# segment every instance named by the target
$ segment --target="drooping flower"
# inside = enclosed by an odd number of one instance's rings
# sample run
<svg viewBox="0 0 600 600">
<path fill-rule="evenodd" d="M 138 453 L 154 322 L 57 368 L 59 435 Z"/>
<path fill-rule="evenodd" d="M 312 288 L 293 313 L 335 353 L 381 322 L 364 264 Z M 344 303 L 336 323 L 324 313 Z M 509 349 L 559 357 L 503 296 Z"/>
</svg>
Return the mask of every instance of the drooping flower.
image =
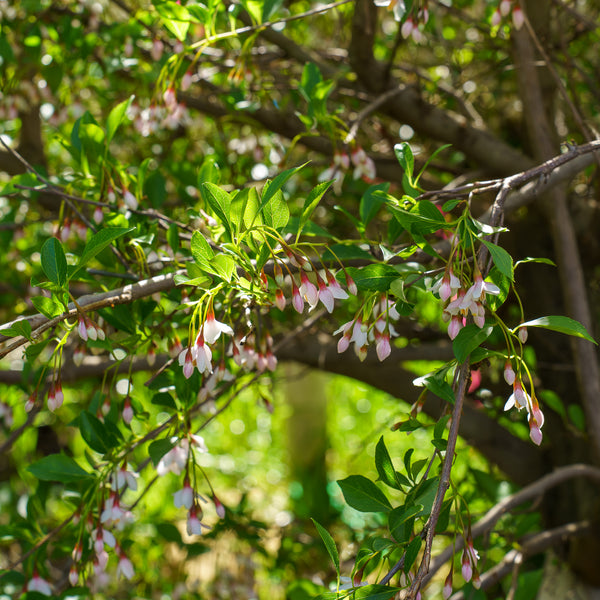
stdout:
<svg viewBox="0 0 600 600">
<path fill-rule="evenodd" d="M 300 291 L 295 282 L 292 279 L 292 304 L 295 309 L 298 313 L 302 314 L 304 307 L 304 300 Z"/>
<path fill-rule="evenodd" d="M 342 288 L 335 276 L 329 269 L 326 269 L 326 276 L 328 284 L 328 287 L 333 297 L 337 299 L 346 299 L 349 297 L 348 293 L 344 290 Z"/>
<path fill-rule="evenodd" d="M 283 292 L 279 287 L 276 291 L 275 296 L 275 304 L 279 310 L 284 311 L 286 306 L 286 300 Z"/>
<path fill-rule="evenodd" d="M 351 159 L 354 166 L 355 167 L 353 175 L 354 179 L 363 178 L 367 180 L 373 180 L 376 176 L 376 169 L 374 161 L 371 159 L 361 147 L 357 147 L 351 154 Z"/>
<path fill-rule="evenodd" d="M 452 595 L 453 587 L 453 572 L 452 567 L 446 578 L 442 592 L 442 597 L 443 595 L 444 600 L 448 600 L 448 598 Z"/>
<path fill-rule="evenodd" d="M 329 313 L 333 312 L 335 302 L 332 292 L 317 272 L 316 277 L 317 277 L 318 291 L 318 297 Z"/>
<path fill-rule="evenodd" d="M 210 307 L 207 312 L 206 318 L 202 328 L 204 339 L 207 344 L 213 344 L 219 337 L 221 333 L 228 335 L 233 335 L 233 330 L 230 326 L 215 319 L 214 313 L 212 307 Z"/>
<path fill-rule="evenodd" d="M 319 300 L 319 292 L 317 288 L 308 278 L 305 272 L 302 270 L 300 273 L 301 280 L 300 291 L 301 293 L 312 308 L 315 307 Z"/>
<path fill-rule="evenodd" d="M 172 449 L 167 452 L 160 460 L 156 468 L 158 475 L 162 476 L 170 472 L 172 472 L 178 475 L 183 471 L 187 464 L 189 452 L 189 442 L 187 438 L 182 438 L 179 442 L 177 437 L 172 437 L 170 442 L 175 444 Z"/>
<path fill-rule="evenodd" d="M 521 7 L 518 3 L 513 9 L 512 14 L 512 19 L 516 30 L 520 30 L 523 25 L 525 20 L 525 16 Z"/>
<path fill-rule="evenodd" d="M 52 590 L 49 583 L 38 574 L 35 570 L 32 577 L 27 584 L 27 591 L 36 592 L 46 596 L 52 596 Z"/>
<path fill-rule="evenodd" d="M 124 401 L 122 413 L 122 417 L 124 422 L 128 425 L 130 424 L 132 420 L 134 415 L 130 397 L 131 396 L 127 395 Z"/>
<path fill-rule="evenodd" d="M 118 468 L 113 474 L 111 487 L 115 491 L 120 491 L 127 486 L 130 490 L 135 491 L 137 490 L 137 479 L 139 474 L 128 469 L 125 463 L 124 465 Z"/>
<path fill-rule="evenodd" d="M 183 368 L 183 373 L 186 379 L 189 379 L 193 373 L 194 369 L 194 361 L 191 348 L 189 347 L 180 352 L 178 362 Z"/>
<path fill-rule="evenodd" d="M 203 332 L 204 328 L 201 328 L 196 338 L 194 347 L 196 366 L 200 373 L 212 373 L 212 352 L 209 346 L 205 342 L 204 334 Z"/>
<path fill-rule="evenodd" d="M 459 315 L 452 315 L 450 323 L 448 327 L 448 334 L 451 340 L 455 339 L 460 331 L 463 327 L 463 318 Z"/>
<path fill-rule="evenodd" d="M 507 359 L 505 363 L 503 374 L 505 380 L 508 385 L 513 385 L 515 378 L 515 372 L 512 366 L 511 361 Z"/>
<path fill-rule="evenodd" d="M 387 9 L 393 11 L 394 19 L 399 22 L 401 21 L 406 11 L 406 8 L 403 0 L 374 0 L 375 6 L 387 7 Z"/>
<path fill-rule="evenodd" d="M 520 410 L 525 407 L 529 413 L 530 409 L 530 404 L 531 400 L 528 394 L 523 388 L 521 381 L 515 380 L 513 387 L 513 392 L 507 401 L 504 407 L 504 410 L 507 411 L 514 407 Z"/>
<path fill-rule="evenodd" d="M 70 569 L 68 577 L 69 581 L 72 586 L 76 586 L 78 582 L 79 578 L 79 574 L 78 572 L 75 564 L 73 564 Z"/>
<path fill-rule="evenodd" d="M 528 334 L 527 327 L 520 327 L 518 330 L 518 334 L 517 334 L 519 339 L 523 344 L 526 343 L 526 342 L 528 338 Z"/>
<path fill-rule="evenodd" d="M 226 513 L 224 505 L 222 504 L 216 495 L 213 495 L 213 502 L 214 502 L 217 515 L 222 519 L 224 518 Z"/>
<path fill-rule="evenodd" d="M 349 293 L 355 296 L 356 296 L 358 292 L 356 284 L 353 279 L 349 274 L 348 272 L 345 273 L 346 281 L 346 285 Z"/>
<path fill-rule="evenodd" d="M 209 528 L 201 523 L 202 511 L 197 508 L 196 504 L 193 504 L 189 511 L 187 521 L 187 527 L 186 527 L 188 535 L 202 535 L 202 526 Z"/>
<path fill-rule="evenodd" d="M 189 510 L 194 502 L 194 491 L 191 486 L 188 476 L 186 475 L 184 482 L 183 488 L 177 491 L 173 494 L 174 503 L 175 507 L 179 508 L 184 507 Z"/>
<path fill-rule="evenodd" d="M 181 90 L 183 91 L 187 91 L 190 87 L 192 83 L 193 78 L 193 74 L 191 70 L 187 70 L 183 77 L 182 76 L 181 85 Z"/>
<path fill-rule="evenodd" d="M 125 555 L 123 551 L 119 548 L 119 559 L 116 572 L 116 577 L 124 576 L 127 580 L 131 580 L 135 574 L 133 566 L 129 558 Z"/>
<path fill-rule="evenodd" d="M 440 283 L 438 291 L 441 300 L 444 302 L 456 293 L 461 287 L 461 283 L 459 279 L 454 274 L 450 267 L 445 273 Z"/>
</svg>

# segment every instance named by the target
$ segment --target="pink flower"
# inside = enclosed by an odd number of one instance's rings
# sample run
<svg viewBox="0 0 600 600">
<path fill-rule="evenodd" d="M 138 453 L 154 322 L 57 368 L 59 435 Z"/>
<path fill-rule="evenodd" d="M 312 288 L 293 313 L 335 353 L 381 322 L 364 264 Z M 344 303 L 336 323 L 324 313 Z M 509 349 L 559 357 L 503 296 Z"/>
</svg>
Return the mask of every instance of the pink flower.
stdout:
<svg viewBox="0 0 600 600">
<path fill-rule="evenodd" d="M 100 224 L 103 220 L 104 216 L 103 215 L 102 207 L 100 206 L 96 206 L 94 210 L 93 216 L 93 220 L 94 220 L 96 224 Z"/>
<path fill-rule="evenodd" d="M 27 584 L 27 591 L 37 592 L 43 595 L 48 596 L 52 596 L 52 591 L 50 585 L 47 581 L 40 577 L 36 570 L 31 578 Z"/>
<path fill-rule="evenodd" d="M 212 352 L 209 346 L 205 342 L 203 327 L 198 334 L 192 352 L 195 352 L 196 367 L 200 373 L 208 373 L 212 372 Z M 214 336 L 214 331 L 210 333 Z"/>
<path fill-rule="evenodd" d="M 526 342 L 528 338 L 528 334 L 527 327 L 520 327 L 518 330 L 518 334 L 517 334 L 519 339 L 523 344 L 526 343 Z"/>
<path fill-rule="evenodd" d="M 175 507 L 179 508 L 184 507 L 189 510 L 192 506 L 194 501 L 194 491 L 191 486 L 189 479 L 186 474 L 183 488 L 177 491 L 173 494 L 174 502 Z"/>
<path fill-rule="evenodd" d="M 156 468 L 158 475 L 162 476 L 170 472 L 172 472 L 179 476 L 187 464 L 189 452 L 189 440 L 183 437 L 178 443 L 161 458 Z M 171 438 L 171 443 L 177 442 L 177 437 Z"/>
<path fill-rule="evenodd" d="M 318 297 L 325 307 L 328 312 L 332 314 L 334 307 L 334 297 L 332 293 L 318 273 L 316 275 L 317 279 L 318 289 Z"/>
<path fill-rule="evenodd" d="M 300 274 L 301 280 L 300 291 L 301 293 L 312 308 L 318 303 L 319 299 L 319 292 L 316 287 L 308 278 L 305 272 L 302 270 Z"/>
<path fill-rule="evenodd" d="M 74 563 L 70 569 L 68 577 L 69 581 L 72 586 L 76 586 L 78 582 L 79 578 L 79 575 L 76 567 Z"/>
<path fill-rule="evenodd" d="M 216 320 L 214 314 L 212 307 L 209 307 L 202 329 L 204 335 L 204 339 L 207 344 L 213 344 L 219 337 L 221 333 L 228 335 L 233 335 L 233 331 L 230 326 Z"/>
<path fill-rule="evenodd" d="M 463 551 L 461 565 L 462 575 L 465 582 L 469 582 L 472 577 L 473 571 L 470 559 L 466 550 Z"/>
<path fill-rule="evenodd" d="M 387 358 L 391 353 L 391 348 L 389 331 L 378 336 L 376 343 L 376 351 L 378 358 L 381 362 Z"/>
<path fill-rule="evenodd" d="M 507 359 L 505 363 L 503 375 L 505 380 L 508 385 L 513 385 L 513 384 L 515 380 L 515 372 L 513 369 L 511 361 Z"/>
<path fill-rule="evenodd" d="M 78 320 L 78 330 L 79 336 L 85 341 L 89 340 L 88 339 L 88 334 L 87 327 L 84 316 L 80 314 Z"/>
<path fill-rule="evenodd" d="M 130 398 L 131 397 L 127 396 L 124 402 L 122 414 L 123 421 L 128 425 L 130 424 L 134 416 Z"/>
<path fill-rule="evenodd" d="M 192 83 L 193 78 L 193 74 L 191 70 L 187 70 L 183 77 L 182 76 L 181 85 L 181 90 L 183 91 L 187 91 L 190 87 Z"/>
<path fill-rule="evenodd" d="M 123 465 L 114 472 L 112 479 L 112 484 L 111 486 L 114 491 L 120 491 L 126 486 L 133 491 L 137 491 L 137 478 L 139 477 L 138 473 L 128 470 L 126 465 Z"/>
<path fill-rule="evenodd" d="M 358 291 L 355 283 L 352 277 L 346 272 L 345 274 L 346 280 L 346 285 L 349 293 L 355 296 L 356 296 Z"/>
<path fill-rule="evenodd" d="M 376 176 L 376 169 L 374 161 L 371 159 L 361 147 L 357 147 L 351 154 L 351 158 L 352 162 L 355 167 L 353 175 L 354 179 L 363 178 L 370 180 L 374 179 Z"/>
<path fill-rule="evenodd" d="M 538 447 L 541 443 L 543 436 L 541 431 L 541 427 L 534 416 L 530 415 L 529 416 L 530 438 Z"/>
<path fill-rule="evenodd" d="M 48 394 L 47 402 L 49 411 L 54 412 L 63 405 L 64 396 L 62 390 L 62 386 L 60 380 L 59 380 L 51 384 Z"/>
<path fill-rule="evenodd" d="M 83 346 L 78 345 L 75 350 L 73 356 L 73 360 L 74 364 L 78 367 L 82 364 L 85 357 L 85 350 Z"/>
<path fill-rule="evenodd" d="M 169 86 L 165 91 L 163 95 L 163 99 L 166 107 L 170 110 L 174 110 L 177 105 L 177 100 L 175 91 L 173 86 Z"/>
<path fill-rule="evenodd" d="M 294 281 L 292 281 L 292 304 L 295 309 L 298 313 L 302 314 L 304 307 L 304 300 L 301 293 L 299 289 Z"/>
<path fill-rule="evenodd" d="M 187 524 L 187 531 L 188 535 L 202 535 L 202 526 L 207 527 L 202 524 L 200 519 L 202 514 L 200 512 L 200 518 L 198 516 L 198 511 L 195 503 L 191 508 L 188 515 Z"/>
<path fill-rule="evenodd" d="M 192 374 L 194 369 L 193 358 L 191 348 L 188 347 L 179 354 L 179 363 L 183 368 L 183 373 L 186 379 L 190 378 Z"/>
<path fill-rule="evenodd" d="M 134 575 L 134 569 L 132 564 L 130 560 L 125 555 L 122 550 L 120 550 L 119 559 L 116 572 L 116 577 L 124 576 L 127 580 L 131 580 Z"/>
<path fill-rule="evenodd" d="M 401 34 L 404 39 L 408 38 L 413 30 L 415 26 L 415 25 L 412 18 L 408 17 L 401 27 Z"/>
<path fill-rule="evenodd" d="M 448 600 L 448 598 L 452 595 L 453 587 L 453 573 L 452 568 L 446 577 L 442 593 L 444 600 Z"/>
<path fill-rule="evenodd" d="M 333 297 L 337 299 L 347 299 L 349 296 L 347 292 L 343 290 L 341 286 L 332 272 L 326 269 L 326 276 L 328 284 L 328 287 Z"/>
<path fill-rule="evenodd" d="M 501 13 L 499 9 L 496 9 L 492 15 L 491 19 L 491 23 L 492 27 L 496 27 L 501 24 L 502 17 Z"/>
<path fill-rule="evenodd" d="M 281 289 L 277 289 L 275 295 L 275 303 L 277 307 L 279 310 L 284 311 L 286 306 L 286 300 L 283 292 Z"/>
<path fill-rule="evenodd" d="M 513 385 L 513 393 L 508 399 L 504 407 L 505 411 L 509 410 L 514 407 L 520 410 L 521 408 L 525 407 L 529 413 L 530 398 L 526 391 L 524 390 L 520 381 L 516 380 Z"/>
<path fill-rule="evenodd" d="M 456 293 L 461 287 L 461 283 L 459 279 L 455 276 L 451 268 L 443 275 L 439 289 L 439 295 L 440 299 L 444 302 Z"/>
<path fill-rule="evenodd" d="M 217 515 L 222 519 L 224 518 L 226 513 L 225 508 L 218 498 L 214 494 L 213 496 L 213 500 L 214 502 Z"/>
<path fill-rule="evenodd" d="M 156 62 L 159 61 L 162 56 L 164 45 L 162 41 L 158 39 L 155 39 L 152 44 L 151 55 L 152 59 Z"/>
<path fill-rule="evenodd" d="M 463 318 L 459 315 L 453 315 L 451 319 L 450 324 L 448 328 L 448 334 L 451 340 L 455 339 L 460 331 L 463 327 Z"/>
<path fill-rule="evenodd" d="M 513 10 L 512 15 L 512 19 L 516 30 L 520 30 L 524 23 L 525 17 L 523 11 L 519 5 L 516 5 Z"/>
</svg>

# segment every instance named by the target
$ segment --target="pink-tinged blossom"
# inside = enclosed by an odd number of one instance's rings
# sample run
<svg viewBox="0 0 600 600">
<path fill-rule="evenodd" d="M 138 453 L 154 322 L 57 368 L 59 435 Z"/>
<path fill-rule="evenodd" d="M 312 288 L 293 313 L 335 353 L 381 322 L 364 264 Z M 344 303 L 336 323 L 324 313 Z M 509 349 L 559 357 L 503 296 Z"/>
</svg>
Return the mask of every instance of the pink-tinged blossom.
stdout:
<svg viewBox="0 0 600 600">
<path fill-rule="evenodd" d="M 169 340 L 168 346 L 168 350 L 169 354 L 172 358 L 178 357 L 181 352 L 183 351 L 183 347 L 179 338 L 176 334 L 172 340 Z"/>
<path fill-rule="evenodd" d="M 276 370 L 277 364 L 277 359 L 276 357 L 270 349 L 268 349 L 265 356 L 266 358 L 266 366 L 269 371 L 273 372 Z"/>
<path fill-rule="evenodd" d="M 127 580 L 131 580 L 134 576 L 134 569 L 132 564 L 129 558 L 121 551 L 119 557 L 116 573 L 116 577 L 124 576 Z"/>
<path fill-rule="evenodd" d="M 389 332 L 385 332 L 380 335 L 376 342 L 376 351 L 378 358 L 381 362 L 387 358 L 391 354 L 391 350 L 390 337 Z"/>
<path fill-rule="evenodd" d="M 98 333 L 97 329 L 95 325 L 89 318 L 85 317 L 85 322 L 87 330 L 87 335 L 90 340 L 95 341 L 98 339 Z"/>
<path fill-rule="evenodd" d="M 319 299 L 319 292 L 316 287 L 308 278 L 305 272 L 302 270 L 300 273 L 301 280 L 300 291 L 304 298 L 309 304 L 313 308 L 318 303 Z"/>
<path fill-rule="evenodd" d="M 278 286 L 282 287 L 284 283 L 284 278 L 283 271 L 279 263 L 275 261 L 273 271 L 275 280 Z"/>
<path fill-rule="evenodd" d="M 156 62 L 160 60 L 162 56 L 164 48 L 164 45 L 162 41 L 158 39 L 155 39 L 152 44 L 151 55 L 152 59 Z"/>
<path fill-rule="evenodd" d="M 67 241 L 70 236 L 71 230 L 71 225 L 70 221 L 65 219 L 62 226 L 60 230 L 60 238 L 63 243 Z"/>
<path fill-rule="evenodd" d="M 474 282 L 466 294 L 474 300 L 480 302 L 485 302 L 485 295 L 499 295 L 500 289 L 493 283 L 484 281 L 481 273 L 477 272 L 474 277 Z"/>
<path fill-rule="evenodd" d="M 185 476 L 183 488 L 173 493 L 173 497 L 175 508 L 180 508 L 184 507 L 189 510 L 192 506 L 194 501 L 194 491 L 190 484 L 189 478 Z"/>
<path fill-rule="evenodd" d="M 193 79 L 193 74 L 191 70 L 187 70 L 185 74 L 183 76 L 181 82 L 181 90 L 183 91 L 187 91 L 190 87 L 192 83 Z"/>
<path fill-rule="evenodd" d="M 356 284 L 351 276 L 346 272 L 345 274 L 346 280 L 346 285 L 349 293 L 352 295 L 356 296 L 358 292 Z"/>
<path fill-rule="evenodd" d="M 471 562 L 465 548 L 462 555 L 461 568 L 463 578 L 465 582 L 469 582 L 472 578 L 473 570 Z"/>
<path fill-rule="evenodd" d="M 496 27 L 500 25 L 502 18 L 502 17 L 501 13 L 499 9 L 496 9 L 493 13 L 491 19 L 491 23 L 492 27 Z"/>
<path fill-rule="evenodd" d="M 512 11 L 512 19 L 516 30 L 520 30 L 524 23 L 525 17 L 522 8 L 517 4 Z"/>
<path fill-rule="evenodd" d="M 93 213 L 93 219 L 95 223 L 99 225 L 103 221 L 104 217 L 103 213 L 102 208 L 101 206 L 96 206 Z"/>
<path fill-rule="evenodd" d="M 62 391 L 62 386 L 60 380 L 59 380 L 51 384 L 48 394 L 47 402 L 49 410 L 53 412 L 57 410 L 62 406 L 64 399 L 64 395 Z"/>
<path fill-rule="evenodd" d="M 216 320 L 212 308 L 209 308 L 202 329 L 205 340 L 207 344 L 213 344 L 219 337 L 221 333 L 228 335 L 233 335 L 233 329 L 228 325 Z"/>
<path fill-rule="evenodd" d="M 361 147 L 357 147 L 351 154 L 351 159 L 354 166 L 355 167 L 353 175 L 354 179 L 363 178 L 370 181 L 376 177 L 376 169 L 374 161 L 371 159 Z"/>
<path fill-rule="evenodd" d="M 225 517 L 226 511 L 224 506 L 217 497 L 215 494 L 213 497 L 213 501 L 215 505 L 216 512 L 220 519 L 222 519 Z"/>
<path fill-rule="evenodd" d="M 132 420 L 134 415 L 130 397 L 128 395 L 125 399 L 122 412 L 122 417 L 124 422 L 128 425 L 130 424 Z"/>
<path fill-rule="evenodd" d="M 77 542 L 72 552 L 72 557 L 75 562 L 79 562 L 81 560 L 83 551 L 81 542 Z"/>
<path fill-rule="evenodd" d="M 163 99 L 166 107 L 170 110 L 174 110 L 177 105 L 177 101 L 175 89 L 170 85 L 165 91 L 163 95 Z"/>
<path fill-rule="evenodd" d="M 176 437 L 171 438 L 171 443 L 175 443 L 172 449 L 167 452 L 160 460 L 156 468 L 158 475 L 162 476 L 170 472 L 180 475 L 186 467 L 189 453 L 189 443 L 187 439 L 183 438 L 178 441 Z"/>
<path fill-rule="evenodd" d="M 196 367 L 200 373 L 212 373 L 212 352 L 209 346 L 205 342 L 203 327 L 198 334 L 192 352 L 195 352 Z"/>
<path fill-rule="evenodd" d="M 401 27 L 401 34 L 404 39 L 408 38 L 412 32 L 415 27 L 415 23 L 411 17 L 408 17 Z"/>
<path fill-rule="evenodd" d="M 27 586 L 27 591 L 36 592 L 46 596 L 52 596 L 52 591 L 49 583 L 38 574 L 35 570 L 32 578 L 28 581 Z"/>
<path fill-rule="evenodd" d="M 510 360 L 506 360 L 503 373 L 505 381 L 509 385 L 513 385 L 516 376 Z"/>
<path fill-rule="evenodd" d="M 88 339 L 88 332 L 87 327 L 86 320 L 84 316 L 80 314 L 78 320 L 78 333 L 82 340 L 87 341 Z"/>
<path fill-rule="evenodd" d="M 194 369 L 194 361 L 191 349 L 189 347 L 180 352 L 178 362 L 183 368 L 183 373 L 186 379 L 189 379 L 193 373 Z"/>
<path fill-rule="evenodd" d="M 209 451 L 207 446 L 203 437 L 196 434 L 189 434 L 189 438 L 192 444 L 192 448 L 198 452 L 203 453 L 208 453 Z"/>
<path fill-rule="evenodd" d="M 444 600 L 448 600 L 448 598 L 452 595 L 453 587 L 453 573 L 452 568 L 446 577 L 442 593 L 442 597 L 443 595 Z"/>
<path fill-rule="evenodd" d="M 363 362 L 366 358 L 368 350 L 367 345 L 359 346 L 355 344 L 355 352 L 360 361 Z"/>
<path fill-rule="evenodd" d="M 349 297 L 348 293 L 343 289 L 332 272 L 326 269 L 326 276 L 329 290 L 334 298 L 343 300 Z"/>
<path fill-rule="evenodd" d="M 542 442 L 543 436 L 540 425 L 534 417 L 530 415 L 529 421 L 530 433 L 530 438 L 535 444 L 539 446 Z"/>
<path fill-rule="evenodd" d="M 319 174 L 318 181 L 321 182 L 332 180 L 335 182 L 333 188 L 336 194 L 341 193 L 342 186 L 346 170 L 349 168 L 350 160 L 346 153 L 339 153 L 335 152 L 333 157 L 333 161 L 330 166 Z"/>
<path fill-rule="evenodd" d="M 281 289 L 277 289 L 275 293 L 275 303 L 277 307 L 279 310 L 284 311 L 286 306 L 286 300 L 283 292 Z"/>
<path fill-rule="evenodd" d="M 325 307 L 328 312 L 331 313 L 333 312 L 335 302 L 334 297 L 332 293 L 318 273 L 317 274 L 318 294 L 318 298 L 322 303 Z"/>
<path fill-rule="evenodd" d="M 203 525 L 200 520 L 202 515 L 201 511 L 199 517 L 197 508 L 194 503 L 190 509 L 187 520 L 187 527 L 186 527 L 188 535 L 202 535 L 202 529 Z"/>
<path fill-rule="evenodd" d="M 24 407 L 26 411 L 26 412 L 30 412 L 33 408 L 35 405 L 37 398 L 37 393 L 33 392 L 28 398 L 26 402 Z"/>
<path fill-rule="evenodd" d="M 403 0 L 374 0 L 375 6 L 387 7 L 387 9 L 393 11 L 394 19 L 399 22 L 401 21 L 406 11 L 406 8 Z"/>
<path fill-rule="evenodd" d="M 85 357 L 85 350 L 83 346 L 78 345 L 75 350 L 73 356 L 73 360 L 74 364 L 78 367 L 82 364 Z"/>
<path fill-rule="evenodd" d="M 528 338 L 528 334 L 527 327 L 520 327 L 517 334 L 519 339 L 523 344 L 526 343 L 526 342 Z"/>
<path fill-rule="evenodd" d="M 448 327 L 448 335 L 452 341 L 455 339 L 460 331 L 463 327 L 463 318 L 458 315 L 453 315 L 451 319 L 450 323 Z"/>
<path fill-rule="evenodd" d="M 91 535 L 94 542 L 94 546 L 95 552 L 98 556 L 104 549 L 105 544 L 113 549 L 116 545 L 116 539 L 114 535 L 108 530 L 103 528 L 100 524 L 95 530 L 93 530 Z"/>
<path fill-rule="evenodd" d="M 131 210 L 136 210 L 138 207 L 138 202 L 136 197 L 126 188 L 122 189 L 123 196 L 123 200 L 126 206 Z"/>
<path fill-rule="evenodd" d="M 292 304 L 294 308 L 298 313 L 302 314 L 304 307 L 304 300 L 301 293 L 299 289 L 294 281 L 292 281 Z"/>
<path fill-rule="evenodd" d="M 511 7 L 511 0 L 501 0 L 498 9 L 501 15 L 505 17 L 509 14 Z"/>
<path fill-rule="evenodd" d="M 530 398 L 526 391 L 524 390 L 520 381 L 516 380 L 513 385 L 513 393 L 508 399 L 504 407 L 504 410 L 507 411 L 514 407 L 520 410 L 525 407 L 529 413 Z"/>
<path fill-rule="evenodd" d="M 78 582 L 79 578 L 79 574 L 75 565 L 73 564 L 70 569 L 68 577 L 69 581 L 72 586 L 76 586 Z"/>
<path fill-rule="evenodd" d="M 449 269 L 442 278 L 438 292 L 440 299 L 444 302 L 448 300 L 452 296 L 461 288 L 461 284 L 460 280 L 456 277 L 451 269 Z"/>
<path fill-rule="evenodd" d="M 126 485 L 131 491 L 137 491 L 137 481 L 139 474 L 127 469 L 126 465 L 123 465 L 116 470 L 113 474 L 111 487 L 115 492 L 124 489 Z"/>
</svg>

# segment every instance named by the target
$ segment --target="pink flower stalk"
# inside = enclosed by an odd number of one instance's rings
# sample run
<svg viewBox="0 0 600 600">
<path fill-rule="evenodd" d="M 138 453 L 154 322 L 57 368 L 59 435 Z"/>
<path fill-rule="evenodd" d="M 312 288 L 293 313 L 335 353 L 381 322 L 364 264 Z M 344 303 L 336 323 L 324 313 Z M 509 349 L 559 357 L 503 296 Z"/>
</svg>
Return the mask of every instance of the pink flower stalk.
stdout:
<svg viewBox="0 0 600 600">
<path fill-rule="evenodd" d="M 184 507 L 188 510 L 192 507 L 194 500 L 195 493 L 190 484 L 189 477 L 186 475 L 184 482 L 183 488 L 173 493 L 174 503 L 175 507 L 178 508 Z"/>
<path fill-rule="evenodd" d="M 328 312 L 332 314 L 334 307 L 334 297 L 331 291 L 327 286 L 322 278 L 316 273 L 318 288 L 318 298 L 322 303 L 325 307 Z"/>
<path fill-rule="evenodd" d="M 319 300 L 319 292 L 316 287 L 308 278 L 304 270 L 300 272 L 301 281 L 300 290 L 301 293 L 312 308 L 315 307 Z"/>
<path fill-rule="evenodd" d="M 513 385 L 515 378 L 515 372 L 513 369 L 511 361 L 507 359 L 505 363 L 503 374 L 505 380 L 508 385 Z"/>
<path fill-rule="evenodd" d="M 283 292 L 279 287 L 276 291 L 275 296 L 275 303 L 277 307 L 279 310 L 284 311 L 286 306 L 286 300 Z"/>
<path fill-rule="evenodd" d="M 300 291 L 295 282 L 292 279 L 292 304 L 295 309 L 298 313 L 302 314 L 304 307 L 304 300 Z"/>
<path fill-rule="evenodd" d="M 40 577 L 37 571 L 38 570 L 34 570 L 33 576 L 28 582 L 26 587 L 27 591 L 36 592 L 46 596 L 52 596 L 52 590 L 49 583 L 41 577 Z"/>
<path fill-rule="evenodd" d="M 446 578 L 442 592 L 442 597 L 443 595 L 444 600 L 448 600 L 448 598 L 452 595 L 453 587 L 453 570 L 451 569 Z"/>
<path fill-rule="evenodd" d="M 128 425 L 130 424 L 132 420 L 134 415 L 130 397 L 128 395 L 125 399 L 122 412 L 122 417 L 124 422 Z"/>
<path fill-rule="evenodd" d="M 517 4 L 512 11 L 512 19 L 516 30 L 520 30 L 524 23 L 525 17 L 522 8 Z"/>
<path fill-rule="evenodd" d="M 233 330 L 230 326 L 215 319 L 214 312 L 211 305 L 208 310 L 202 329 L 204 339 L 207 344 L 213 344 L 219 337 L 221 333 L 228 335 L 233 335 Z"/>
<path fill-rule="evenodd" d="M 224 506 L 220 501 L 216 495 L 213 495 L 213 502 L 214 502 L 217 515 L 222 519 L 225 517 L 226 511 Z"/>
</svg>

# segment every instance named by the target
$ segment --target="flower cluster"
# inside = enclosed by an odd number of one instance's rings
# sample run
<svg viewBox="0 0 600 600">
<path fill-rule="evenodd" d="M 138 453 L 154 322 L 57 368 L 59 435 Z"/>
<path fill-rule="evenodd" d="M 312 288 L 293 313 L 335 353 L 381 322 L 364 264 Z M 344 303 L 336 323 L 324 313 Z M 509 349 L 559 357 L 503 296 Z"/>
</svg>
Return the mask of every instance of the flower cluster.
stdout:
<svg viewBox="0 0 600 600">
<path fill-rule="evenodd" d="M 350 163 L 354 167 L 353 178 L 357 179 L 361 178 L 371 182 L 376 176 L 376 167 L 374 161 L 370 158 L 362 147 L 358 146 L 351 152 L 350 158 L 346 152 L 335 152 L 333 158 L 333 162 L 328 168 L 321 172 L 318 178 L 320 182 L 334 180 L 334 191 L 338 194 L 340 193 L 345 173 L 350 167 Z"/>
<path fill-rule="evenodd" d="M 366 357 L 369 342 L 375 342 L 378 359 L 382 362 L 391 352 L 391 338 L 396 337 L 397 333 L 391 324 L 390 319 L 397 320 L 400 316 L 392 302 L 384 295 L 374 307 L 370 315 L 370 322 L 363 319 L 360 313 L 352 320 L 342 325 L 334 334 L 341 333 L 343 334 L 338 343 L 337 348 L 339 353 L 345 352 L 353 342 L 356 355 L 362 362 Z"/>
<path fill-rule="evenodd" d="M 512 16 L 512 21 L 516 30 L 519 30 L 523 26 L 525 18 L 523 11 L 519 3 L 511 0 L 501 0 L 498 6 L 492 15 L 491 20 L 491 25 L 495 27 L 499 26 L 503 18 L 507 17 L 510 13 Z"/>
<path fill-rule="evenodd" d="M 449 266 L 443 276 L 434 289 L 445 304 L 442 315 L 444 321 L 449 322 L 448 335 L 453 341 L 464 326 L 469 313 L 478 327 L 483 328 L 485 321 L 485 307 L 486 295 L 498 295 L 501 291 L 495 284 L 485 281 L 480 272 L 476 271 L 473 284 L 465 290 L 461 281 L 453 272 L 452 268 Z"/>
<path fill-rule="evenodd" d="M 374 0 L 375 6 L 385 7 L 393 12 L 394 19 L 399 22 L 404 21 L 401 27 L 401 35 L 405 38 L 412 37 L 414 41 L 418 43 L 423 40 L 423 34 L 418 24 L 426 25 L 429 19 L 429 13 L 426 2 L 417 12 L 414 6 L 408 16 L 406 16 L 407 12 L 406 6 L 403 0 Z"/>
<path fill-rule="evenodd" d="M 180 475 L 187 466 L 189 457 L 190 448 L 199 453 L 208 453 L 208 449 L 203 438 L 199 435 L 189 434 L 187 436 L 180 439 L 176 437 L 172 437 L 170 441 L 174 444 L 173 448 L 166 453 L 160 460 L 156 468 L 158 475 L 163 476 L 170 472 Z"/>
</svg>

